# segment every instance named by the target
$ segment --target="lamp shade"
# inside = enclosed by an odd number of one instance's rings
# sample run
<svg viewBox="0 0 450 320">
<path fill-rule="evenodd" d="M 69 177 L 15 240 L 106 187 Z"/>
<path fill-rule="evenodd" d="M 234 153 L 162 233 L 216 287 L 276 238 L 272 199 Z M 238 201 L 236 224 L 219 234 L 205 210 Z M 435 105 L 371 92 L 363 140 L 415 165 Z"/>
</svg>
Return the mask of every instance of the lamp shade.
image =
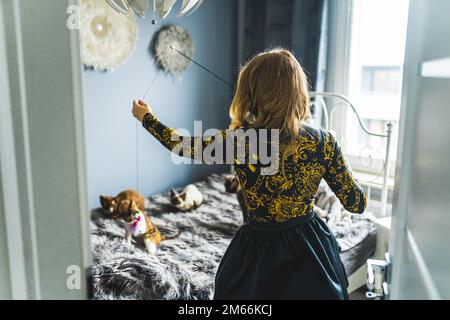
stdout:
<svg viewBox="0 0 450 320">
<path fill-rule="evenodd" d="M 150 7 L 152 8 L 153 16 L 158 15 L 160 19 L 165 19 L 171 11 L 177 0 L 105 0 L 113 9 L 122 14 L 129 15 L 131 11 L 137 16 L 141 18 L 145 18 L 148 11 Z M 179 12 L 177 16 L 180 17 L 191 14 L 197 10 L 202 4 L 205 0 L 182 0 L 181 7 Z"/>
</svg>

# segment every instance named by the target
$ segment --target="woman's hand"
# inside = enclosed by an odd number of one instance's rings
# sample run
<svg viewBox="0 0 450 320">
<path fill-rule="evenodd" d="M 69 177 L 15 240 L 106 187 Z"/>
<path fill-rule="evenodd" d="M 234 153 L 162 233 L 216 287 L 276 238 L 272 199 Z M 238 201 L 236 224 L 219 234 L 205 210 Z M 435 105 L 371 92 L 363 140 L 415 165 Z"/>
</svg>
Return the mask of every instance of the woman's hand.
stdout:
<svg viewBox="0 0 450 320">
<path fill-rule="evenodd" d="M 136 100 L 134 101 L 133 102 L 133 108 L 132 113 L 133 115 L 138 121 L 143 122 L 143 120 L 144 116 L 148 113 L 153 113 L 152 110 L 152 108 L 145 102 L 141 100 Z"/>
</svg>

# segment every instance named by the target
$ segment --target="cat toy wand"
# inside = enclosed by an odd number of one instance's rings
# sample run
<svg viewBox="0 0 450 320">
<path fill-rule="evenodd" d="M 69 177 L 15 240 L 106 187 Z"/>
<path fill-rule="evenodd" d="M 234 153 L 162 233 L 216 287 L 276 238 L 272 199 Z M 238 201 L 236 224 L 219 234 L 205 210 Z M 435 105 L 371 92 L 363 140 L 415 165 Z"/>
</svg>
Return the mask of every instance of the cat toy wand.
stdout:
<svg viewBox="0 0 450 320">
<path fill-rule="evenodd" d="M 138 192 L 140 188 L 139 169 L 140 165 L 139 164 L 139 160 L 140 156 L 139 151 L 139 125 L 136 121 L 136 188 Z M 145 92 L 141 100 L 144 101 L 152 88 L 157 79 L 159 75 L 159 71 L 158 71 L 150 83 Z"/>
<path fill-rule="evenodd" d="M 234 89 L 234 86 L 232 85 L 227 81 L 206 67 L 196 61 L 185 54 L 179 50 L 173 45 L 170 45 L 170 48 L 188 60 L 219 80 L 228 86 L 232 89 Z M 154 84 L 159 74 L 159 70 L 157 73 L 150 83 L 143 96 L 141 100 L 143 100 L 144 101 Z"/>
<path fill-rule="evenodd" d="M 222 82 L 228 86 L 232 89 L 234 89 L 234 86 L 232 85 L 227 81 L 221 77 L 204 66 L 196 61 L 177 49 L 174 45 L 170 45 L 170 48 L 188 60 L 202 69 Z"/>
<path fill-rule="evenodd" d="M 230 83 L 206 67 L 196 61 L 177 49 L 174 45 L 170 45 L 170 48 L 203 70 L 219 80 L 223 83 L 225 84 L 233 90 L 234 86 L 230 84 Z M 137 185 L 138 192 L 139 190 L 139 132 L 139 128 L 137 123 L 136 125 L 136 130 L 137 144 L 136 157 L 137 161 L 136 165 L 137 169 L 136 175 Z M 145 100 L 146 97 L 150 91 L 154 84 L 159 74 L 159 70 L 157 73 L 150 83 L 146 91 L 141 100 Z"/>
</svg>

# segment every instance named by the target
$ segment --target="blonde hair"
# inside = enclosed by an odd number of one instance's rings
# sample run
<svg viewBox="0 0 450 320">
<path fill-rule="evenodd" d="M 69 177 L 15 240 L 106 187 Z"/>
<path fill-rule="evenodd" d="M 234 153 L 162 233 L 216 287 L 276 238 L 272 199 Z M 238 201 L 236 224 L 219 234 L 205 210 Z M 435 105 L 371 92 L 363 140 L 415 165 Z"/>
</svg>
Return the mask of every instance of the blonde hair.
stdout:
<svg viewBox="0 0 450 320">
<path fill-rule="evenodd" d="M 291 52 L 283 49 L 274 49 L 259 54 L 254 57 L 242 68 L 238 80 L 236 93 L 230 107 L 231 129 L 250 128 L 279 129 L 281 142 L 295 142 L 303 121 L 310 116 L 310 99 L 308 91 L 308 80 L 300 64 Z"/>
</svg>

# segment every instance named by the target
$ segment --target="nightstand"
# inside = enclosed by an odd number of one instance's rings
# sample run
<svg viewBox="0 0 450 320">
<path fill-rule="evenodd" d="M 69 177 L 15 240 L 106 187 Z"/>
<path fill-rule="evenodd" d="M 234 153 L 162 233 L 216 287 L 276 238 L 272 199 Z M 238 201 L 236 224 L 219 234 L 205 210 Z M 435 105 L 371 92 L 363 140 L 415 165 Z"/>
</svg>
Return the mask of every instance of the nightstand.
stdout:
<svg viewBox="0 0 450 320">
<path fill-rule="evenodd" d="M 371 219 L 376 226 L 377 230 L 377 241 L 375 254 L 374 258 L 384 260 L 385 254 L 388 250 L 390 234 L 392 218 L 390 217 L 386 217 L 382 218 L 377 218 Z"/>
</svg>

